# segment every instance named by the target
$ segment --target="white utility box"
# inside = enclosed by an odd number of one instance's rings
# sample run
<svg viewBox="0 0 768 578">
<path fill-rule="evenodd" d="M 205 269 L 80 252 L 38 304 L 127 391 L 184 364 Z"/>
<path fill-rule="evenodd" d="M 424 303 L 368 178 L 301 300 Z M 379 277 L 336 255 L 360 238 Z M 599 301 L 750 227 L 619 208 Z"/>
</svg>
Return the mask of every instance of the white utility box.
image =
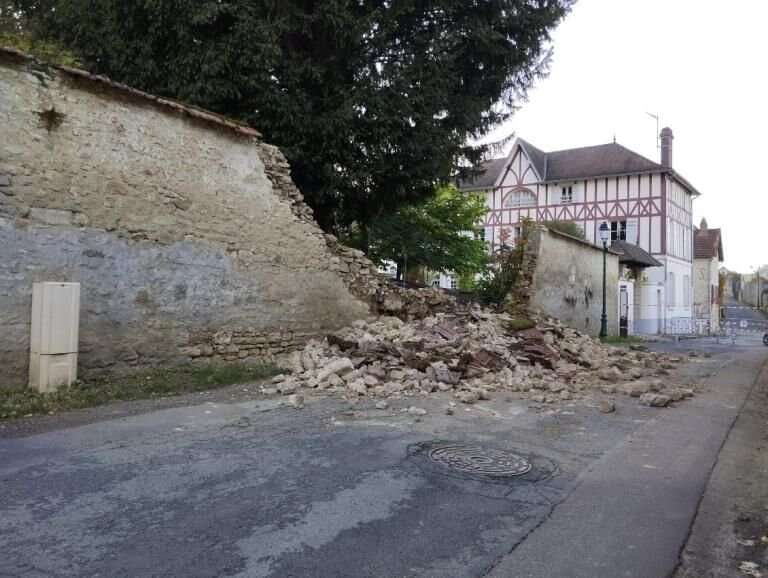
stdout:
<svg viewBox="0 0 768 578">
<path fill-rule="evenodd" d="M 52 392 L 64 385 L 68 386 L 77 379 L 77 362 L 79 331 L 79 319 L 80 283 L 65 283 L 45 282 L 33 284 L 30 361 L 30 387 L 42 392 Z"/>
</svg>

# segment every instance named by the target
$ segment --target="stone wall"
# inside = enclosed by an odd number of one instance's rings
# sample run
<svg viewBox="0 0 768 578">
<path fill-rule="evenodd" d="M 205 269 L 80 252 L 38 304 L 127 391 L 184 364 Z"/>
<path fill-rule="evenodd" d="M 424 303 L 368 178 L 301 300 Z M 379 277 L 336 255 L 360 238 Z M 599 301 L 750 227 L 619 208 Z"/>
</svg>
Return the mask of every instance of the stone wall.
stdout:
<svg viewBox="0 0 768 578">
<path fill-rule="evenodd" d="M 714 332 L 719 330 L 720 305 L 719 294 L 719 260 L 715 257 L 710 259 L 702 258 L 694 258 L 693 269 L 693 295 L 694 301 L 693 305 L 694 317 L 699 331 L 707 331 Z"/>
<path fill-rule="evenodd" d="M 593 335 L 599 334 L 602 309 L 602 269 L 603 259 L 602 250 L 587 242 L 539 225 L 532 225 L 528 238 L 528 245 L 522 267 L 529 273 L 521 276 L 521 281 L 526 284 L 528 307 L 533 311 L 557 318 L 564 324 Z M 607 258 L 607 311 L 609 336 L 618 334 L 617 310 L 619 265 L 617 253 L 609 252 Z"/>
<path fill-rule="evenodd" d="M 360 252 L 345 247 L 319 229 L 290 176 L 290 167 L 278 149 L 261 141 L 258 132 L 215 115 L 143 93 L 78 70 L 47 66 L 13 50 L 0 49 L 0 325 L 0 365 L 3 369 L 0 386 L 25 383 L 27 373 L 32 282 L 40 281 L 70 281 L 82 283 L 80 349 L 81 374 L 187 361 L 201 357 L 231 360 L 280 354 L 302 345 L 306 340 L 378 311 L 416 317 L 447 303 L 445 296 L 434 291 L 410 292 L 391 287 Z"/>
</svg>

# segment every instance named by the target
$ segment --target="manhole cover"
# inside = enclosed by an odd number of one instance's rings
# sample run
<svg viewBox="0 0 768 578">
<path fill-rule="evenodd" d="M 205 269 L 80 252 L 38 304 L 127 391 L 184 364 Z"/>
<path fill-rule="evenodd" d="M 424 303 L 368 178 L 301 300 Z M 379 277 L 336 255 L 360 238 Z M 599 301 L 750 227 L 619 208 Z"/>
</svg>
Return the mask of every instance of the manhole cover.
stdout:
<svg viewBox="0 0 768 578">
<path fill-rule="evenodd" d="M 453 443 L 436 445 L 429 452 L 429 458 L 433 461 L 457 471 L 473 474 L 500 477 L 508 477 L 524 475 L 532 469 L 531 463 L 523 457 L 514 453 L 471 445 Z"/>
</svg>

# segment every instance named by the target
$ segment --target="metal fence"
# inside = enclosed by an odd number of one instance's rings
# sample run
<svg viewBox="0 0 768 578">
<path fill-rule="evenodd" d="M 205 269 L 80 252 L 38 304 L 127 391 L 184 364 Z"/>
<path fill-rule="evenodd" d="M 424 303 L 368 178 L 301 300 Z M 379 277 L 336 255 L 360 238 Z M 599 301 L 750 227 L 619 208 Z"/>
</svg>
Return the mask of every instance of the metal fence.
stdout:
<svg viewBox="0 0 768 578">
<path fill-rule="evenodd" d="M 718 328 L 713 328 L 710 321 L 705 319 L 674 318 L 666 320 L 664 324 L 664 334 L 671 336 L 712 336 L 721 337 L 744 336 L 761 336 L 768 331 L 768 320 L 762 319 L 750 319 L 722 320 Z"/>
</svg>

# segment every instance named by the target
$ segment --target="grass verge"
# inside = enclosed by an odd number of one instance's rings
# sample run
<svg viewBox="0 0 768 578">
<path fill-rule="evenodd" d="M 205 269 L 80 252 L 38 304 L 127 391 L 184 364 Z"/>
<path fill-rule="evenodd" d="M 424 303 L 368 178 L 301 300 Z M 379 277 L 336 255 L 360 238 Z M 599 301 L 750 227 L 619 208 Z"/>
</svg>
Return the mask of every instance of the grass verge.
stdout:
<svg viewBox="0 0 768 578">
<path fill-rule="evenodd" d="M 52 414 L 64 411 L 102 405 L 112 401 L 150 399 L 215 389 L 235 384 L 255 381 L 276 375 L 281 372 L 277 366 L 269 363 L 255 364 L 228 364 L 188 365 L 167 369 L 148 370 L 125 376 L 100 378 L 77 383 L 68 388 L 62 388 L 57 392 L 44 394 L 28 388 L 6 389 L 0 388 L 0 420 L 44 414 Z"/>
<path fill-rule="evenodd" d="M 623 345 L 644 344 L 646 343 L 644 339 L 636 336 L 607 336 L 600 339 L 602 343 L 612 345 Z"/>
<path fill-rule="evenodd" d="M 507 324 L 507 329 L 514 332 L 527 330 L 535 327 L 536 323 L 532 320 L 526 317 L 513 317 Z"/>
</svg>

